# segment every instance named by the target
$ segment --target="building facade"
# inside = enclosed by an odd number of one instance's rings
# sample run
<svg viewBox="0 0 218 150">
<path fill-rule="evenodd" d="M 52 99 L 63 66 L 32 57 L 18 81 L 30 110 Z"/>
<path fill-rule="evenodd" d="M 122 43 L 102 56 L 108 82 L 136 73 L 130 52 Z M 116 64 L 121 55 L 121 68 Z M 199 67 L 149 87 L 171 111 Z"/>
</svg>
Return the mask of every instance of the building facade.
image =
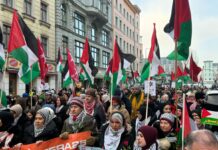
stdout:
<svg viewBox="0 0 218 150">
<path fill-rule="evenodd" d="M 79 64 L 80 56 L 81 58 L 86 36 L 89 42 L 91 52 L 95 62 L 95 66 L 98 67 L 99 71 L 95 79 L 95 83 L 97 83 L 99 87 L 103 84 L 102 80 L 110 59 L 112 55 L 112 26 L 111 19 L 112 21 L 111 0 L 76 0 L 72 1 L 68 0 L 55 0 L 56 10 L 56 20 L 55 24 L 56 28 L 56 50 L 60 48 L 62 52 L 63 58 L 65 61 L 67 57 L 66 48 L 69 48 L 76 64 L 78 67 L 78 71 L 80 67 Z M 61 75 L 59 74 L 57 82 L 57 89 L 61 88 Z"/>
<path fill-rule="evenodd" d="M 217 68 L 215 69 L 216 64 L 215 66 L 213 62 L 214 61 L 209 60 L 202 62 L 204 63 L 203 70 L 203 80 L 204 84 L 213 84 L 215 79 L 215 72 L 217 69 Z"/>
<path fill-rule="evenodd" d="M 55 13 L 55 1 L 45 0 L 1 0 L 1 8 L 0 13 L 2 26 L 3 42 L 3 46 L 6 53 L 8 44 L 12 19 L 13 10 L 16 9 L 21 16 L 37 38 L 40 38 L 45 51 L 45 55 L 48 63 L 49 70 L 48 74 L 46 78 L 46 82 L 50 84 L 50 88 L 55 88 L 55 80 L 56 76 L 55 67 Z M 7 94 L 18 95 L 22 95 L 25 91 L 29 92 L 30 87 L 40 90 L 41 81 L 40 78 L 34 80 L 32 84 L 26 85 L 19 79 L 18 75 L 18 71 L 20 67 L 20 63 L 10 56 L 7 60 L 6 72 L 4 76 L 3 83 L 3 87 Z"/>
<path fill-rule="evenodd" d="M 136 60 L 135 61 L 132 65 L 133 70 L 135 71 L 139 71 L 141 70 L 143 54 L 142 51 L 142 47 L 140 33 L 140 13 L 141 11 L 137 5 L 133 5 L 130 1 L 131 0 L 113 0 L 112 3 L 112 13 L 113 17 L 112 17 L 113 37 L 113 42 L 116 38 L 119 45 L 123 52 L 128 53 L 130 53 L 136 56 Z"/>
</svg>

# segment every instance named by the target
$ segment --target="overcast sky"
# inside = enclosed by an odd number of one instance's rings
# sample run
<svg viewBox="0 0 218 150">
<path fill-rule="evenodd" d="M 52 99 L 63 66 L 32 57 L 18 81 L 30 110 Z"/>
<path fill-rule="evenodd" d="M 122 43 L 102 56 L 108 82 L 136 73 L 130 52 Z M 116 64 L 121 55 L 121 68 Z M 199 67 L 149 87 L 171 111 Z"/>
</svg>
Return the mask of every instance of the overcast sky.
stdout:
<svg viewBox="0 0 218 150">
<path fill-rule="evenodd" d="M 196 60 L 201 67 L 203 66 L 203 60 L 212 60 L 218 63 L 218 0 L 189 0 L 192 18 L 192 41 L 190 49 L 191 49 L 196 57 Z M 172 51 L 174 47 L 174 43 L 172 39 L 163 31 L 164 26 L 168 23 L 171 13 L 172 4 L 173 0 L 131 0 L 132 4 L 136 4 L 141 8 L 140 29 L 140 33 L 143 38 L 142 43 L 143 41 L 143 50 L 147 58 L 150 47 L 151 40 L 151 36 L 153 31 L 153 23 L 156 23 L 157 36 L 160 48 L 160 53 L 161 57 L 165 57 Z"/>
</svg>

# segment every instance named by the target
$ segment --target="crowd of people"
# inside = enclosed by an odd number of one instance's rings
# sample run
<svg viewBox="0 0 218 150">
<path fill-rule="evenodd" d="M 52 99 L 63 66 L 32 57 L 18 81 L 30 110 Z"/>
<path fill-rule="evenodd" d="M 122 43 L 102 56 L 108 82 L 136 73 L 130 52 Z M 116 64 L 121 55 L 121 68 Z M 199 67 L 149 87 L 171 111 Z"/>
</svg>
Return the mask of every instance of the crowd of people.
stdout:
<svg viewBox="0 0 218 150">
<path fill-rule="evenodd" d="M 214 150 L 218 148 L 218 143 L 216 137 L 213 133 L 218 131 L 216 126 L 205 125 L 201 123 L 201 115 L 202 103 L 205 96 L 206 88 L 184 86 L 182 89 L 176 91 L 167 87 L 157 89 L 157 96 L 152 96 L 145 93 L 140 85 L 136 84 L 130 88 L 123 86 L 117 86 L 112 98 L 106 88 L 99 89 L 89 88 L 79 88 L 72 90 L 63 89 L 59 91 L 51 90 L 45 91 L 39 94 L 34 94 L 31 98 L 26 92 L 22 97 L 18 96 L 12 97 L 8 96 L 8 108 L 1 107 L 0 114 L 0 149 L 6 149 L 10 147 L 14 147 L 18 148 L 23 144 L 38 143 L 58 137 L 64 140 L 69 138 L 69 134 L 87 131 L 91 131 L 91 137 L 86 140 L 86 146 L 97 147 L 107 150 L 172 150 L 181 149 L 181 142 L 179 142 L 178 133 L 182 125 L 183 100 L 182 96 L 183 92 L 186 96 L 186 100 L 189 113 L 195 123 L 197 131 L 190 134 L 186 143 L 186 150 L 192 150 L 192 146 L 200 146 L 196 142 L 204 145 L 210 144 L 210 149 Z M 204 139 L 199 138 L 201 134 Z"/>
</svg>

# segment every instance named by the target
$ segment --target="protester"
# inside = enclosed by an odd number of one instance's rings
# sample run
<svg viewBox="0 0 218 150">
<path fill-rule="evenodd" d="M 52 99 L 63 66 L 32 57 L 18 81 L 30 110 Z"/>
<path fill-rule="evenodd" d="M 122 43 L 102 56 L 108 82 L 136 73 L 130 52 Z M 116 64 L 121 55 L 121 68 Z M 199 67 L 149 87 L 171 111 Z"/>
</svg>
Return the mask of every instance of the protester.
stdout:
<svg viewBox="0 0 218 150">
<path fill-rule="evenodd" d="M 122 105 L 121 98 L 118 96 L 113 96 L 112 99 L 112 107 L 109 107 L 108 112 L 108 117 L 112 112 L 117 111 L 118 111 L 122 113 L 124 117 L 126 122 L 125 123 L 131 124 L 130 120 L 130 116 L 124 105 Z"/>
<path fill-rule="evenodd" d="M 141 106 L 144 102 L 144 97 L 145 99 L 144 94 L 144 93 L 142 90 L 141 92 L 140 85 L 136 84 L 132 89 L 132 93 L 129 98 L 129 99 L 131 103 L 132 109 L 131 116 L 131 120 L 132 120 L 136 119 L 137 115 L 137 111 Z"/>
<path fill-rule="evenodd" d="M 156 124 L 152 125 L 157 129 L 158 133 L 158 139 L 162 139 L 165 138 L 169 141 L 171 145 L 169 149 L 170 150 L 175 150 L 176 148 L 176 144 L 177 140 L 175 132 L 175 126 L 174 121 L 175 123 L 175 118 L 173 114 L 169 113 L 165 113 L 161 115 L 160 119 L 161 120 L 154 123 Z M 169 139 L 171 140 L 168 140 Z"/>
<path fill-rule="evenodd" d="M 12 114 L 6 110 L 2 111 L 0 111 L 0 138 L 1 136 L 0 144 L 0 148 L 6 147 L 5 146 L 5 140 L 6 141 L 9 134 L 8 131 L 12 126 L 13 121 L 14 123 L 14 118 Z M 4 138 L 3 137 L 2 139 L 3 135 L 7 135 Z M 9 146 L 7 145 L 6 145 L 7 148 Z"/>
<path fill-rule="evenodd" d="M 23 111 L 23 109 L 20 104 L 17 104 L 13 105 L 10 109 L 11 114 L 14 116 L 14 121 L 11 128 L 7 131 L 11 134 L 15 134 L 14 135 L 9 145 L 12 146 L 13 146 L 18 143 L 22 142 L 23 133 L 25 128 L 26 128 L 27 124 L 29 124 L 28 121 L 26 114 Z"/>
<path fill-rule="evenodd" d="M 186 141 L 185 150 L 217 150 L 218 148 L 218 141 L 215 136 L 211 131 L 207 130 L 196 130 L 198 131 L 194 131 L 190 133 L 186 139 Z"/>
<path fill-rule="evenodd" d="M 148 126 L 143 126 L 139 128 L 137 132 L 136 143 L 136 145 L 134 145 L 134 150 L 158 150 L 157 135 L 158 134 L 156 128 L 155 128 Z"/>
<path fill-rule="evenodd" d="M 60 138 L 65 139 L 67 139 L 71 133 L 77 133 L 85 131 L 91 131 L 93 136 L 87 141 L 87 145 L 92 146 L 97 142 L 97 136 L 96 125 L 93 117 L 85 113 L 84 108 L 84 103 L 80 97 L 75 97 L 71 96 L 69 100 L 70 109 L 69 114 L 69 116 L 64 122 L 63 128 L 60 135 Z"/>
<path fill-rule="evenodd" d="M 86 95 L 84 103 L 84 109 L 85 113 L 86 113 L 91 116 L 93 116 L 96 121 L 97 127 L 99 130 L 100 128 L 106 121 L 106 114 L 103 106 L 98 100 L 97 101 L 96 90 L 92 88 L 88 88 L 86 91 Z"/>
<path fill-rule="evenodd" d="M 37 142 L 44 141 L 54 138 L 58 136 L 58 131 L 56 125 L 53 120 L 55 116 L 54 117 L 54 113 L 49 112 L 53 110 L 50 109 L 50 110 L 46 108 L 41 108 L 43 109 L 38 110 L 36 114 L 34 122 L 31 126 L 27 127 L 24 131 L 24 135 L 22 139 L 22 143 L 25 144 L 29 144 Z"/>
<path fill-rule="evenodd" d="M 110 117 L 109 119 L 109 123 L 106 124 L 101 128 L 99 145 L 106 150 L 114 149 L 119 150 L 123 149 L 132 148 L 132 145 L 130 144 L 131 138 L 131 136 L 127 129 L 125 125 L 125 120 L 123 115 L 119 112 L 113 112 Z"/>
</svg>

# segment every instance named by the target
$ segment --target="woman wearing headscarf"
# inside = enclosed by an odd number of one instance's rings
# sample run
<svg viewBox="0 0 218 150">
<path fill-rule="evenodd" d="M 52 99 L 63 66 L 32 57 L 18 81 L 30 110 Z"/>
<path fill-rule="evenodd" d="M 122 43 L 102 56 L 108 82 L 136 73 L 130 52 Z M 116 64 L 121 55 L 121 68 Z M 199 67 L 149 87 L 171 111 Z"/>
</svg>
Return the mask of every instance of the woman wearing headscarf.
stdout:
<svg viewBox="0 0 218 150">
<path fill-rule="evenodd" d="M 139 128 L 137 134 L 136 141 L 134 146 L 134 150 L 158 150 L 157 135 L 158 134 L 156 128 L 148 126 L 143 126 Z"/>
<path fill-rule="evenodd" d="M 125 125 L 125 120 L 123 114 L 119 112 L 113 112 L 110 117 L 109 121 L 110 122 L 101 127 L 101 131 L 99 145 L 106 150 L 119 150 L 123 149 L 132 148 L 132 145 L 130 144 L 131 138 L 131 136 L 127 130 L 127 129 Z"/>
<path fill-rule="evenodd" d="M 20 104 L 17 104 L 13 105 L 10 109 L 10 111 L 14 118 L 14 121 L 11 128 L 7 131 L 11 134 L 15 134 L 14 135 L 9 145 L 12 146 L 13 146 L 18 143 L 22 142 L 21 139 L 22 139 L 24 130 L 27 126 L 29 124 L 28 121 L 26 114 L 23 111 L 23 109 Z"/>
<path fill-rule="evenodd" d="M 56 125 L 53 120 L 55 116 L 53 110 L 45 107 L 37 111 L 34 122 L 31 126 L 27 127 L 24 131 L 23 142 L 21 143 L 25 144 L 29 144 L 34 143 L 38 141 L 45 141 L 54 138 L 58 136 L 58 131 Z"/>
<path fill-rule="evenodd" d="M 2 148 L 5 144 L 5 140 L 8 138 L 9 134 L 7 131 L 12 127 L 12 124 L 14 121 L 13 115 L 9 112 L 5 111 L 0 111 L 0 138 L 1 136 L 0 144 L 0 148 Z M 2 139 L 3 135 L 5 135 L 4 138 L 3 137 Z"/>
<path fill-rule="evenodd" d="M 88 88 L 85 93 L 86 95 L 84 103 L 84 110 L 86 113 L 87 114 L 93 117 L 94 117 L 95 120 L 97 125 L 97 128 L 100 129 L 102 125 L 106 122 L 106 115 L 103 105 L 99 102 L 101 101 L 98 101 L 96 94 L 96 90 L 91 88 Z"/>
<path fill-rule="evenodd" d="M 65 120 L 61 133 L 60 138 L 65 139 L 67 139 L 69 134 L 73 133 L 77 133 L 85 131 L 91 131 L 92 133 L 92 137 L 86 141 L 87 145 L 92 146 L 94 145 L 97 140 L 96 125 L 94 119 L 94 118 L 89 115 L 86 114 L 84 110 L 83 100 L 79 97 L 70 97 L 69 102 L 69 117 Z"/>
</svg>

